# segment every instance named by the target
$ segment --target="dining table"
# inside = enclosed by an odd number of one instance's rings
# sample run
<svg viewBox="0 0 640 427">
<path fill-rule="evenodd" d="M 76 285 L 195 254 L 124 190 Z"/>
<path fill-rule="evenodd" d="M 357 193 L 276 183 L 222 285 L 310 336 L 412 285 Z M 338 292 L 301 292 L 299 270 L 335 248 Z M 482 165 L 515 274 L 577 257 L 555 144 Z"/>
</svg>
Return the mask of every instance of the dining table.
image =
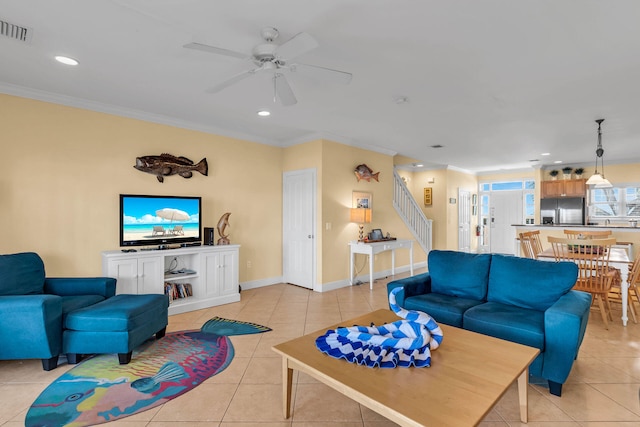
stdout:
<svg viewBox="0 0 640 427">
<path fill-rule="evenodd" d="M 623 326 L 627 326 L 628 318 L 628 280 L 629 266 L 632 262 L 626 249 L 615 247 L 610 248 L 609 261 L 609 265 L 620 270 L 621 276 L 621 285 L 622 313 L 622 320 Z M 555 261 L 555 256 L 552 247 L 548 247 L 538 254 L 538 259 L 544 261 Z"/>
</svg>

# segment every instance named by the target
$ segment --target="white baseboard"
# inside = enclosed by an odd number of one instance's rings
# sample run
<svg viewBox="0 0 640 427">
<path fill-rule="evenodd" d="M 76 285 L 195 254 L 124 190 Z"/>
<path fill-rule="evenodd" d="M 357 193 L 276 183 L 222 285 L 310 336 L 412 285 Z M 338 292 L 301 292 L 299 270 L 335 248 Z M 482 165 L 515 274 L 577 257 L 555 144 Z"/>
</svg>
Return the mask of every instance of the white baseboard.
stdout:
<svg viewBox="0 0 640 427">
<path fill-rule="evenodd" d="M 254 289 L 273 285 L 283 283 L 283 276 L 265 279 L 261 279 L 253 281 L 243 282 L 239 284 L 242 290 Z"/>
<path fill-rule="evenodd" d="M 242 290 L 254 289 L 273 285 L 283 283 L 283 276 L 276 277 L 239 283 Z M 326 292 L 350 286 L 349 279 L 335 281 L 314 286 L 313 291 L 320 292 Z M 375 272 L 374 273 L 374 280 L 388 278 L 391 274 L 391 269 Z M 364 285 L 368 286 L 369 282 L 369 275 L 360 275 L 354 278 L 354 281 L 360 281 Z M 395 270 L 396 274 L 408 272 L 410 271 L 409 265 L 396 267 Z M 414 263 L 414 270 L 428 267 L 426 261 L 421 261 L 423 262 Z"/>
</svg>

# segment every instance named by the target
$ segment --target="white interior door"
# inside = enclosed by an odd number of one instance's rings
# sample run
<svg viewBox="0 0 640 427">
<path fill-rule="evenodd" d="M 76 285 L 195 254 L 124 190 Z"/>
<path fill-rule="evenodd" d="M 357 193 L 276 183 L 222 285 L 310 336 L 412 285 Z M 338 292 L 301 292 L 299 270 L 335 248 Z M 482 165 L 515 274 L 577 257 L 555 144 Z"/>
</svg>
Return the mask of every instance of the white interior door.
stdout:
<svg viewBox="0 0 640 427">
<path fill-rule="evenodd" d="M 499 192 L 492 192 L 490 196 L 490 251 L 494 253 L 515 254 L 515 233 L 513 225 L 522 223 L 523 213 L 522 191 L 501 191 Z"/>
<path fill-rule="evenodd" d="M 315 240 L 316 221 L 315 217 L 316 205 L 316 169 L 311 169 L 283 173 L 283 278 L 285 282 L 312 289 L 315 282 L 316 261 L 315 252 Z"/>
<path fill-rule="evenodd" d="M 458 236 L 458 250 L 464 252 L 470 252 L 470 248 L 471 238 L 470 234 L 471 218 L 471 194 L 469 190 L 458 189 L 458 219 L 459 223 Z"/>
</svg>

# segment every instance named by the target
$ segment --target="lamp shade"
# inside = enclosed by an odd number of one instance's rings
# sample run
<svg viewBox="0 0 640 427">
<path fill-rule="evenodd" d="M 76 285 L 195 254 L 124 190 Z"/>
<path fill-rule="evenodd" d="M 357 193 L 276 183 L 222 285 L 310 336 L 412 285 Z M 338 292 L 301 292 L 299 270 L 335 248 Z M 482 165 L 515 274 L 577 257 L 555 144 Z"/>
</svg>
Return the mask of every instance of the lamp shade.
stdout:
<svg viewBox="0 0 640 427">
<path fill-rule="evenodd" d="M 596 173 L 589 178 L 586 183 L 588 185 L 594 185 L 596 189 L 597 188 L 609 188 L 613 187 L 609 180 L 608 180 L 598 173 Z"/>
<path fill-rule="evenodd" d="M 602 182 L 595 184 L 595 188 L 612 188 L 613 186 L 610 181 L 603 177 Z"/>
<path fill-rule="evenodd" d="M 604 180 L 602 176 L 598 173 L 594 173 L 587 181 L 586 184 L 589 185 L 595 185 L 603 183 Z"/>
<path fill-rule="evenodd" d="M 371 222 L 371 209 L 367 208 L 350 208 L 350 221 L 356 223 L 362 224 Z"/>
</svg>

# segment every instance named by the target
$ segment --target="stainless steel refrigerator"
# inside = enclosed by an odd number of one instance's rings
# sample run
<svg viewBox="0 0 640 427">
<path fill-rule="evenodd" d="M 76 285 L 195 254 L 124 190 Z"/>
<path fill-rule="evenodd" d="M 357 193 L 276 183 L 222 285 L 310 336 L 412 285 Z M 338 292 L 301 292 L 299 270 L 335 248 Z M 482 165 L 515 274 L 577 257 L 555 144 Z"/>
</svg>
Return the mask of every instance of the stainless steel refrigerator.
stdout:
<svg viewBox="0 0 640 427">
<path fill-rule="evenodd" d="M 584 225 L 585 217 L 585 205 L 584 198 L 545 198 L 540 200 L 541 213 L 540 217 L 543 224 L 570 225 Z"/>
</svg>

